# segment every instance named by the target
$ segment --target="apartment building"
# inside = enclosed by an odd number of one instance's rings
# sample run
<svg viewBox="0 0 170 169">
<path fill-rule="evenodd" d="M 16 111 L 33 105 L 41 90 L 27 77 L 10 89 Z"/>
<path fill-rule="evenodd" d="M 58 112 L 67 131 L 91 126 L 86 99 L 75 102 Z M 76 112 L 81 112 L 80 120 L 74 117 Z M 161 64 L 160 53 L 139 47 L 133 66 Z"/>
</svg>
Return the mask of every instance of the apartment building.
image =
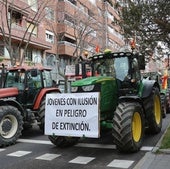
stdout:
<svg viewBox="0 0 170 169">
<path fill-rule="evenodd" d="M 77 47 L 77 44 L 79 44 L 78 47 L 79 52 L 76 53 L 82 55 L 84 51 L 88 51 L 89 55 L 95 54 L 97 46 L 99 51 L 103 51 L 104 49 L 109 48 L 115 51 L 119 49 L 124 43 L 123 37 L 121 34 L 121 29 L 118 24 L 120 17 L 120 9 L 117 1 L 113 0 L 108 1 L 100 0 L 58 0 L 57 8 L 57 29 L 58 35 L 60 35 L 61 39 L 58 39 L 58 53 L 61 59 L 65 60 L 66 59 L 65 63 L 69 64 L 69 59 L 73 60 L 73 58 L 77 57 L 74 52 Z M 85 32 L 83 35 L 80 33 Z M 78 42 L 82 40 L 82 42 Z M 83 29 L 82 27 L 83 24 Z"/>
<path fill-rule="evenodd" d="M 1 14 L 0 18 L 0 24 L 1 28 L 0 35 L 0 56 L 3 57 L 8 60 L 10 55 L 11 54 L 13 58 L 16 58 L 14 60 L 18 61 L 22 59 L 24 61 L 33 61 L 38 60 L 38 62 L 40 62 L 42 57 L 45 56 L 45 51 L 52 48 L 52 46 L 46 39 L 45 30 L 43 22 L 41 22 L 45 11 L 42 10 L 44 9 L 39 9 L 38 5 L 38 1 L 36 4 L 34 0 L 16 0 L 12 1 L 8 0 L 8 2 L 6 5 L 6 1 L 0 1 Z M 27 45 L 27 49 L 25 52 L 24 50 Z M 7 50 L 10 47 L 11 51 Z M 24 58 L 18 56 L 22 56 L 22 53 Z M 43 8 L 44 3 L 41 8 Z M 10 62 L 7 63 L 10 65 Z M 40 12 L 37 11 L 39 10 Z"/>
<path fill-rule="evenodd" d="M 7 8 L 3 3 L 5 1 L 0 1 L 1 15 L 5 16 L 6 12 L 8 13 L 7 18 L 4 17 L 0 19 L 0 26 L 3 28 L 0 32 L 0 56 L 8 59 L 10 55 L 7 49 L 7 44 L 4 44 L 4 31 L 7 38 L 10 34 L 13 55 L 16 59 L 23 60 L 23 62 L 44 63 L 54 67 L 59 66 L 63 74 L 67 64 L 73 64 L 75 60 L 79 55 L 83 55 L 84 52 L 88 52 L 89 56 L 97 52 L 103 51 L 104 49 L 109 48 L 114 51 L 118 50 L 122 46 L 124 45 L 124 41 L 119 24 L 121 8 L 118 0 L 43 0 L 45 1 L 37 0 L 13 0 L 15 1 L 8 0 L 8 4 Z M 11 32 L 9 33 L 8 25 L 5 19 L 11 20 Z"/>
</svg>

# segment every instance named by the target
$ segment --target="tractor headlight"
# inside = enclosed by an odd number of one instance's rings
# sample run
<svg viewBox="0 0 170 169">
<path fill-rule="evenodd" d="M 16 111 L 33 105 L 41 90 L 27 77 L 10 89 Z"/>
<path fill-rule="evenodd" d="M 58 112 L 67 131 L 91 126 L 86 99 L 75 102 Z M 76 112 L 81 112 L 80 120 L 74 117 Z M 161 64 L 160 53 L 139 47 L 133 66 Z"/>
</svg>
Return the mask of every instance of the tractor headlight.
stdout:
<svg viewBox="0 0 170 169">
<path fill-rule="evenodd" d="M 92 91 L 94 89 L 94 85 L 90 85 L 86 86 L 82 86 L 83 91 L 87 91 L 85 92 Z"/>
<path fill-rule="evenodd" d="M 77 92 L 78 88 L 79 87 L 71 87 L 71 92 Z"/>
</svg>

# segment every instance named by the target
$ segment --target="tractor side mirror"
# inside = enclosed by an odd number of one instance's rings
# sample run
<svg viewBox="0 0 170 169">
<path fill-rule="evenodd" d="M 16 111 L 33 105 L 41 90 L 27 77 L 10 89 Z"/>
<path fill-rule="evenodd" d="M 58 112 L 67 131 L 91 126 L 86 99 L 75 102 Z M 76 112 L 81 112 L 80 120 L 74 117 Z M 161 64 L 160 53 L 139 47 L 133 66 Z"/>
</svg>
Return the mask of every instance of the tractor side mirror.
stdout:
<svg viewBox="0 0 170 169">
<path fill-rule="evenodd" d="M 140 71 L 141 70 L 145 70 L 145 57 L 146 56 L 139 54 L 137 58 Z"/>
<path fill-rule="evenodd" d="M 36 77 L 38 74 L 37 69 L 32 69 L 31 72 L 30 72 L 32 77 Z"/>
</svg>

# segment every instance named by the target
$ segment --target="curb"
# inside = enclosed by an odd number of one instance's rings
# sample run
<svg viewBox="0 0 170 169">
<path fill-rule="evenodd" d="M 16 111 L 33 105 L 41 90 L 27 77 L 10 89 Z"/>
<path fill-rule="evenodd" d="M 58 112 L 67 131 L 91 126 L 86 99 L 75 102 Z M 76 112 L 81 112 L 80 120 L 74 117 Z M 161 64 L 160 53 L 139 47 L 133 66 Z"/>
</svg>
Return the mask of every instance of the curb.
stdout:
<svg viewBox="0 0 170 169">
<path fill-rule="evenodd" d="M 166 154 L 170 154 L 170 149 L 160 149 L 161 143 L 164 136 L 167 131 L 167 130 L 170 126 L 170 124 L 169 124 L 164 132 L 156 145 L 152 150 L 151 152 L 147 152 L 143 157 L 135 166 L 133 169 L 149 169 L 151 164 L 154 160 L 157 152 L 159 153 Z"/>
<path fill-rule="evenodd" d="M 160 149 L 161 143 L 163 139 L 165 134 L 166 134 L 167 131 L 170 126 L 170 123 L 169 126 L 168 124 L 166 129 L 159 140 L 155 147 L 153 148 L 152 153 L 160 152 L 168 154 L 170 154 L 170 149 Z"/>
<path fill-rule="evenodd" d="M 133 169 L 149 169 L 149 168 L 151 164 L 154 160 L 156 155 L 151 152 L 147 152 L 144 156 L 136 165 Z"/>
<path fill-rule="evenodd" d="M 158 152 L 165 154 L 170 154 L 170 149 L 159 149 Z"/>
</svg>

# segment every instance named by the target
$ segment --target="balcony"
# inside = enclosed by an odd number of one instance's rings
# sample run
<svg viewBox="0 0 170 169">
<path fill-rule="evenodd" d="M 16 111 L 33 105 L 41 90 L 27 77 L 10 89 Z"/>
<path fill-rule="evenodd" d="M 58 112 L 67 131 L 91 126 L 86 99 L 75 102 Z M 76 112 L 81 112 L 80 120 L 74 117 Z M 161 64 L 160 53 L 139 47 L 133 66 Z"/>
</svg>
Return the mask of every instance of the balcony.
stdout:
<svg viewBox="0 0 170 169">
<path fill-rule="evenodd" d="M 58 54 L 61 55 L 66 55 L 72 57 L 73 55 L 74 50 L 75 52 L 76 45 L 72 43 L 65 41 L 62 41 L 58 42 Z"/>
</svg>

